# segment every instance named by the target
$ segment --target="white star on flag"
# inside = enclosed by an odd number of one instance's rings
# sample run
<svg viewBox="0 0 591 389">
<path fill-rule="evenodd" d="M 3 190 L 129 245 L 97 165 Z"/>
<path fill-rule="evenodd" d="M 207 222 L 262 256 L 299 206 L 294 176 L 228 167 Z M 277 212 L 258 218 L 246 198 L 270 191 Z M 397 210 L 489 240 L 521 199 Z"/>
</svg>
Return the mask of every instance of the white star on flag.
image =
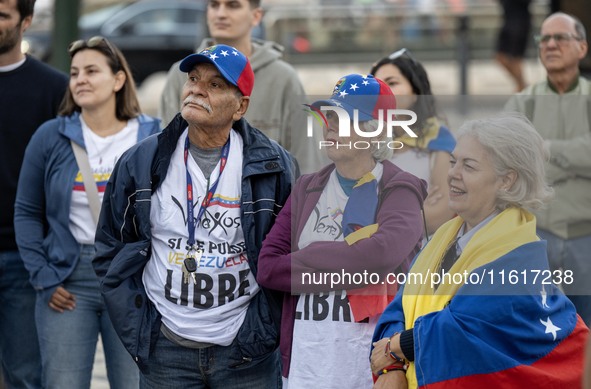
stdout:
<svg viewBox="0 0 591 389">
<path fill-rule="evenodd" d="M 239 55 L 237 51 L 232 51 L 232 53 L 234 56 L 238 56 Z"/>
<path fill-rule="evenodd" d="M 334 102 L 335 106 L 341 107 L 342 108 L 343 106 L 340 102 L 336 101 Z"/>
<path fill-rule="evenodd" d="M 551 333 L 553 336 L 553 340 L 556 340 L 557 331 L 560 331 L 561 329 L 552 323 L 551 319 L 548 316 L 547 321 L 543 321 L 541 318 L 540 321 L 541 323 L 546 326 L 545 331 L 546 334 Z"/>
<path fill-rule="evenodd" d="M 225 57 L 229 55 L 227 51 L 226 50 L 222 50 L 221 52 L 221 56 L 222 55 Z"/>
<path fill-rule="evenodd" d="M 358 84 L 351 84 L 350 89 L 352 89 L 354 91 L 359 88 L 357 85 Z"/>
<path fill-rule="evenodd" d="M 366 80 L 364 80 L 363 83 L 364 86 L 366 86 L 370 83 Z"/>
<path fill-rule="evenodd" d="M 215 53 L 212 53 L 210 56 L 211 59 L 215 61 L 215 59 L 219 58 L 218 57 Z"/>
<path fill-rule="evenodd" d="M 347 95 L 349 94 L 345 91 L 342 91 L 338 94 L 340 95 L 338 96 L 343 98 Z"/>
</svg>

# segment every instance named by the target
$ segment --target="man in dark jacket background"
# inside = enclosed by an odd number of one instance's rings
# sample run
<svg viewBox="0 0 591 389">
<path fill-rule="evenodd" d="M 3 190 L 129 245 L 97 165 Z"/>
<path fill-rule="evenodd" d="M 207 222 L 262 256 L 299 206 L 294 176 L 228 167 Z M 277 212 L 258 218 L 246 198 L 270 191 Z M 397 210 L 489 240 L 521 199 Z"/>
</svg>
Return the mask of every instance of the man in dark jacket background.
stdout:
<svg viewBox="0 0 591 389">
<path fill-rule="evenodd" d="M 29 281 L 29 274 L 17 249 L 14 227 L 14 206 L 19 175 L 26 147 L 32 135 L 41 124 L 55 117 L 68 85 L 68 79 L 66 75 L 35 59 L 22 53 L 21 48 L 23 34 L 32 23 L 35 0 L 2 0 L 0 4 L 0 153 L 2 160 L 0 171 L 0 387 L 4 387 L 2 383 L 3 374 L 7 387 L 12 389 L 31 388 L 41 388 L 41 360 L 34 317 L 36 293 Z"/>
<path fill-rule="evenodd" d="M 181 111 L 161 134 L 138 144 L 121 158 L 107 187 L 96 237 L 97 255 L 93 263 L 102 285 L 102 291 L 115 327 L 124 344 L 142 371 L 141 388 L 163 388 L 175 386 L 241 388 L 280 388 L 281 380 L 278 351 L 279 299 L 256 283 L 257 260 L 262 241 L 290 192 L 295 169 L 292 157 L 276 143 L 248 124 L 243 117 L 249 105 L 254 79 L 248 58 L 231 46 L 216 45 L 189 56 L 181 62 L 180 69 L 189 74 L 183 90 Z M 196 361 L 192 365 L 182 361 Z"/>
</svg>

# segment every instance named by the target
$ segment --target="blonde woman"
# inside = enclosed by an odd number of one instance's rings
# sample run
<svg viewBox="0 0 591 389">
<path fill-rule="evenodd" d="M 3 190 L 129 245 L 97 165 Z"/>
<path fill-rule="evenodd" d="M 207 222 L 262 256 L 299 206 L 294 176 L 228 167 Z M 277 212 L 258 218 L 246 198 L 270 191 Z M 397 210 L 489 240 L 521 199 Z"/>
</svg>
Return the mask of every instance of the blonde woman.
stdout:
<svg viewBox="0 0 591 389">
<path fill-rule="evenodd" d="M 581 386 L 585 343 L 589 332 L 573 305 L 554 283 L 571 282 L 575 274 L 550 272 L 545 242 L 536 236 L 536 218 L 529 210 L 539 207 L 549 199 L 552 193 L 545 181 L 543 139 L 524 116 L 505 115 L 466 122 L 458 131 L 458 142 L 451 156 L 451 166 L 448 173 L 450 208 L 459 215 L 440 227 L 414 261 L 408 274 L 413 275 L 386 309 L 376 328 L 371 359 L 372 370 L 377 373 L 382 372 L 376 383 L 376 388 L 514 388 L 524 386 L 542 388 L 573 388 Z M 398 367 L 391 371 L 386 367 L 393 364 Z"/>
</svg>

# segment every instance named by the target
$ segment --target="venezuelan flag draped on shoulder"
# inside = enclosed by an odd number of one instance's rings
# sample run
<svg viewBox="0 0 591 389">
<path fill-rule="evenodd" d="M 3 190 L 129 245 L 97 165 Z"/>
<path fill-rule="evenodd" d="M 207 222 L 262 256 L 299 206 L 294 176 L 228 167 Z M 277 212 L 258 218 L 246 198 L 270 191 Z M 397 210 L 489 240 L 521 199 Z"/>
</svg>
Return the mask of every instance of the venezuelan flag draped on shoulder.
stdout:
<svg viewBox="0 0 591 389">
<path fill-rule="evenodd" d="M 444 151 L 450 153 L 452 152 L 456 144 L 455 138 L 454 137 L 448 128 L 440 124 L 439 120 L 435 117 L 427 119 L 422 130 L 422 136 L 419 138 L 415 138 L 411 137 L 406 133 L 395 139 L 401 142 L 406 146 L 427 150 L 432 152 L 437 151 Z"/>
<path fill-rule="evenodd" d="M 397 332 L 413 328 L 415 356 L 407 371 L 409 388 L 443 389 L 448 388 L 580 388 L 588 329 L 577 315 L 573 303 L 550 281 L 545 242 L 538 239 L 535 232 L 535 217 L 527 211 L 511 208 L 500 213 L 472 237 L 451 269 L 450 274 L 466 274 L 469 282 L 464 283 L 447 280 L 436 289 L 427 281 L 411 284 L 411 278 L 382 315 L 374 333 L 374 342 Z M 438 271 L 439 261 L 449 243 L 455 238 L 464 220 L 458 217 L 442 226 L 415 260 L 408 274 L 431 274 Z M 509 274 L 516 275 L 509 280 Z"/>
</svg>

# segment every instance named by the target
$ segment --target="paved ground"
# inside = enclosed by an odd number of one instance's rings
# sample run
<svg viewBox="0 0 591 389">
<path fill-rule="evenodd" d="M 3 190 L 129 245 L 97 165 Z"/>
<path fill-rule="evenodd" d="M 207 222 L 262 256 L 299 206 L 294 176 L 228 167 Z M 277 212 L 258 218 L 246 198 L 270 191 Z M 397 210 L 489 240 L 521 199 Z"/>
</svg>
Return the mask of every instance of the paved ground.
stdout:
<svg viewBox="0 0 591 389">
<path fill-rule="evenodd" d="M 95 359 L 91 384 L 91 389 L 109 389 L 110 387 L 107 380 L 103 349 L 102 348 L 102 342 L 99 340 L 97 347 L 97 352 L 95 356 Z"/>
<path fill-rule="evenodd" d="M 451 128 L 456 128 L 467 117 L 486 113 L 493 110 L 501 104 L 515 91 L 510 79 L 498 65 L 492 61 L 475 61 L 470 64 L 468 72 L 468 91 L 471 96 L 466 101 L 478 100 L 476 109 L 470 109 L 463 113 L 458 108 L 458 104 L 463 107 L 467 106 L 457 97 L 459 88 L 459 70 L 455 62 L 429 62 L 425 63 L 432 85 L 433 92 L 437 97 L 448 118 Z M 339 65 L 301 65 L 296 67 L 308 95 L 313 96 L 326 96 L 332 89 L 335 83 L 341 76 L 352 73 L 366 73 L 371 64 L 341 64 Z M 164 84 L 165 74 L 159 74 L 148 79 L 139 89 L 141 103 L 145 112 L 156 116 L 159 97 Z M 102 346 L 99 342 L 96 356 L 91 389 L 109 389 L 104 361 Z M 526 79 L 530 82 L 541 80 L 544 76 L 544 71 L 538 61 L 526 61 L 525 68 Z M 482 101 L 489 102 L 490 110 Z"/>
</svg>

